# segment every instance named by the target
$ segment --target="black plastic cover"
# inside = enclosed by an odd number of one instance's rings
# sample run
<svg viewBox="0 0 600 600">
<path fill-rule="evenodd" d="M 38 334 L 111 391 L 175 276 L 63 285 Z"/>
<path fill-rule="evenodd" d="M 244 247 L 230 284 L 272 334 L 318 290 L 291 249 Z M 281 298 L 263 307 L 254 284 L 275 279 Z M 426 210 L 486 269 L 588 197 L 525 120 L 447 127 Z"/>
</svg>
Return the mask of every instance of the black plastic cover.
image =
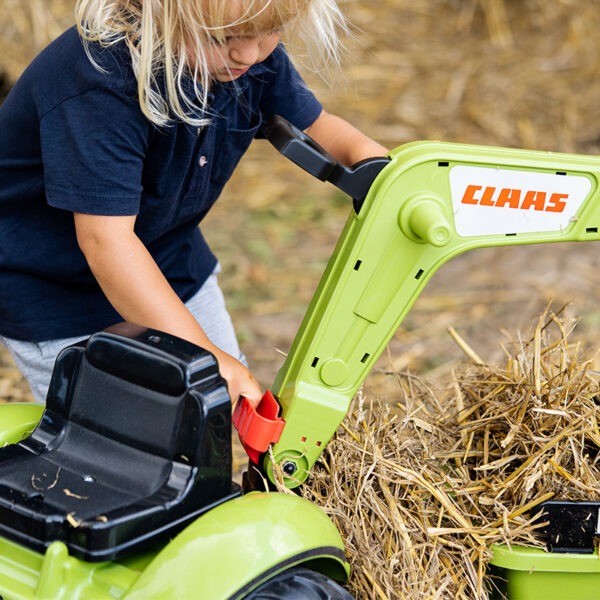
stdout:
<svg viewBox="0 0 600 600">
<path fill-rule="evenodd" d="M 386 157 L 378 157 L 368 158 L 357 163 L 350 167 L 343 165 L 327 152 L 313 139 L 281 116 L 275 115 L 262 127 L 262 133 L 279 152 L 309 173 L 322 181 L 328 181 L 353 198 L 355 213 L 359 213 L 365 198 L 374 180 L 380 172 L 391 160 Z"/>
<path fill-rule="evenodd" d="M 53 541 L 65 541 L 72 555 L 91 561 L 114 560 L 176 533 L 202 513 L 240 493 L 239 487 L 231 482 L 231 402 L 214 356 L 202 348 L 160 332 L 123 323 L 92 336 L 88 341 L 64 349 L 56 360 L 45 411 L 38 427 L 29 438 L 0 450 L 0 534 L 42 552 Z"/>
<path fill-rule="evenodd" d="M 540 520 L 548 523 L 542 530 L 546 536 L 549 551 L 557 553 L 575 553 L 584 554 L 594 552 L 596 536 L 600 535 L 600 502 L 548 501 L 540 505 Z"/>
</svg>

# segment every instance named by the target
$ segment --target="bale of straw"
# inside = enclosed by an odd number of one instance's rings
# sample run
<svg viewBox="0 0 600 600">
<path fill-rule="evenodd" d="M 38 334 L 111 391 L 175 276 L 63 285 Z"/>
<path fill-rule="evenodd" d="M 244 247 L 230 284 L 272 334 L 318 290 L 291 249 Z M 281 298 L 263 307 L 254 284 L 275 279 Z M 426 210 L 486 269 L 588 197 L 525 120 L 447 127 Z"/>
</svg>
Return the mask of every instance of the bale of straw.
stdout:
<svg viewBox="0 0 600 600">
<path fill-rule="evenodd" d="M 322 461 L 303 489 L 303 495 L 323 508 L 341 530 L 354 572 L 349 587 L 358 599 L 488 599 L 495 581 L 486 575 L 492 543 L 522 544 L 544 547 L 546 543 L 538 530 L 544 524 L 533 509 L 547 499 L 600 500 L 598 405 L 598 374 L 592 371 L 578 344 L 569 342 L 571 327 L 554 314 L 543 314 L 528 337 L 518 337 L 503 367 L 473 362 L 457 371 L 444 391 L 428 386 L 424 381 L 406 374 L 398 375 L 400 399 L 394 404 L 359 397 L 355 407 L 324 453 Z"/>
</svg>

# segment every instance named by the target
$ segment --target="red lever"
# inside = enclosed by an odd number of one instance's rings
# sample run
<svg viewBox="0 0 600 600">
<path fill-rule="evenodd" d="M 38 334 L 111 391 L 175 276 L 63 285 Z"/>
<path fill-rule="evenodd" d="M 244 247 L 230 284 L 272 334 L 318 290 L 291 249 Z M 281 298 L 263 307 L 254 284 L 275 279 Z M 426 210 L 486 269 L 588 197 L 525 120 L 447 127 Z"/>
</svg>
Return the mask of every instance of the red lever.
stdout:
<svg viewBox="0 0 600 600">
<path fill-rule="evenodd" d="M 278 416 L 280 406 L 270 391 L 267 389 L 256 410 L 245 397 L 239 397 L 233 415 L 233 423 L 238 431 L 241 442 L 249 457 L 254 463 L 258 465 L 260 454 L 266 452 L 270 444 L 278 441 L 286 422 Z"/>
</svg>

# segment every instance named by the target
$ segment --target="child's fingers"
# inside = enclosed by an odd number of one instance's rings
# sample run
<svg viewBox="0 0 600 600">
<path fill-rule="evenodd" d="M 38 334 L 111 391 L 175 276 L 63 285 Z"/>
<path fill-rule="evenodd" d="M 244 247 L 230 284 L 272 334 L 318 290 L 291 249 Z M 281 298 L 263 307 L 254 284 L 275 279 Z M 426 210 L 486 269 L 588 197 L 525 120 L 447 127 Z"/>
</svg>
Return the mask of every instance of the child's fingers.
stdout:
<svg viewBox="0 0 600 600">
<path fill-rule="evenodd" d="M 262 393 L 259 384 L 248 369 L 240 362 L 229 355 L 223 353 L 218 358 L 220 371 L 227 384 L 232 403 L 236 402 L 239 396 L 243 396 L 247 398 L 253 407 L 258 406 L 262 397 Z"/>
<path fill-rule="evenodd" d="M 256 408 L 260 402 L 262 398 L 262 392 L 258 383 L 252 375 L 248 371 L 249 379 L 246 385 L 240 393 L 239 395 L 243 396 L 248 399 L 248 400 L 253 407 Z M 234 400 L 232 397 L 232 403 Z"/>
</svg>

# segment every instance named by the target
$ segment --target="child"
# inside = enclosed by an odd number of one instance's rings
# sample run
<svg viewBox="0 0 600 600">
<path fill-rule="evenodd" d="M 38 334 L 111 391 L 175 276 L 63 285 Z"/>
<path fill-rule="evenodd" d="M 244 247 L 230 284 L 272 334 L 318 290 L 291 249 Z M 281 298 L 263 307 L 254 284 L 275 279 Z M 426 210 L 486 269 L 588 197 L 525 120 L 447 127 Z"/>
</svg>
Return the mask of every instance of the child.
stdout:
<svg viewBox="0 0 600 600">
<path fill-rule="evenodd" d="M 30 384 L 37 402 L 44 401 L 55 357 L 61 348 L 123 319 L 170 333 L 206 348 L 216 356 L 233 400 L 243 394 L 256 406 L 262 395 L 258 384 L 245 365 L 215 276 L 219 268 L 198 227 L 264 120 L 279 113 L 311 136 L 341 162 L 349 165 L 368 157 L 384 154 L 387 150 L 336 116 L 326 113 L 295 71 L 280 40 L 284 31 L 290 40 L 301 37 L 310 54 L 336 59 L 336 31 L 344 22 L 333 0 L 79 0 L 76 8 L 78 27 L 66 31 L 31 63 L 0 108 L 0 336 Z"/>
</svg>

